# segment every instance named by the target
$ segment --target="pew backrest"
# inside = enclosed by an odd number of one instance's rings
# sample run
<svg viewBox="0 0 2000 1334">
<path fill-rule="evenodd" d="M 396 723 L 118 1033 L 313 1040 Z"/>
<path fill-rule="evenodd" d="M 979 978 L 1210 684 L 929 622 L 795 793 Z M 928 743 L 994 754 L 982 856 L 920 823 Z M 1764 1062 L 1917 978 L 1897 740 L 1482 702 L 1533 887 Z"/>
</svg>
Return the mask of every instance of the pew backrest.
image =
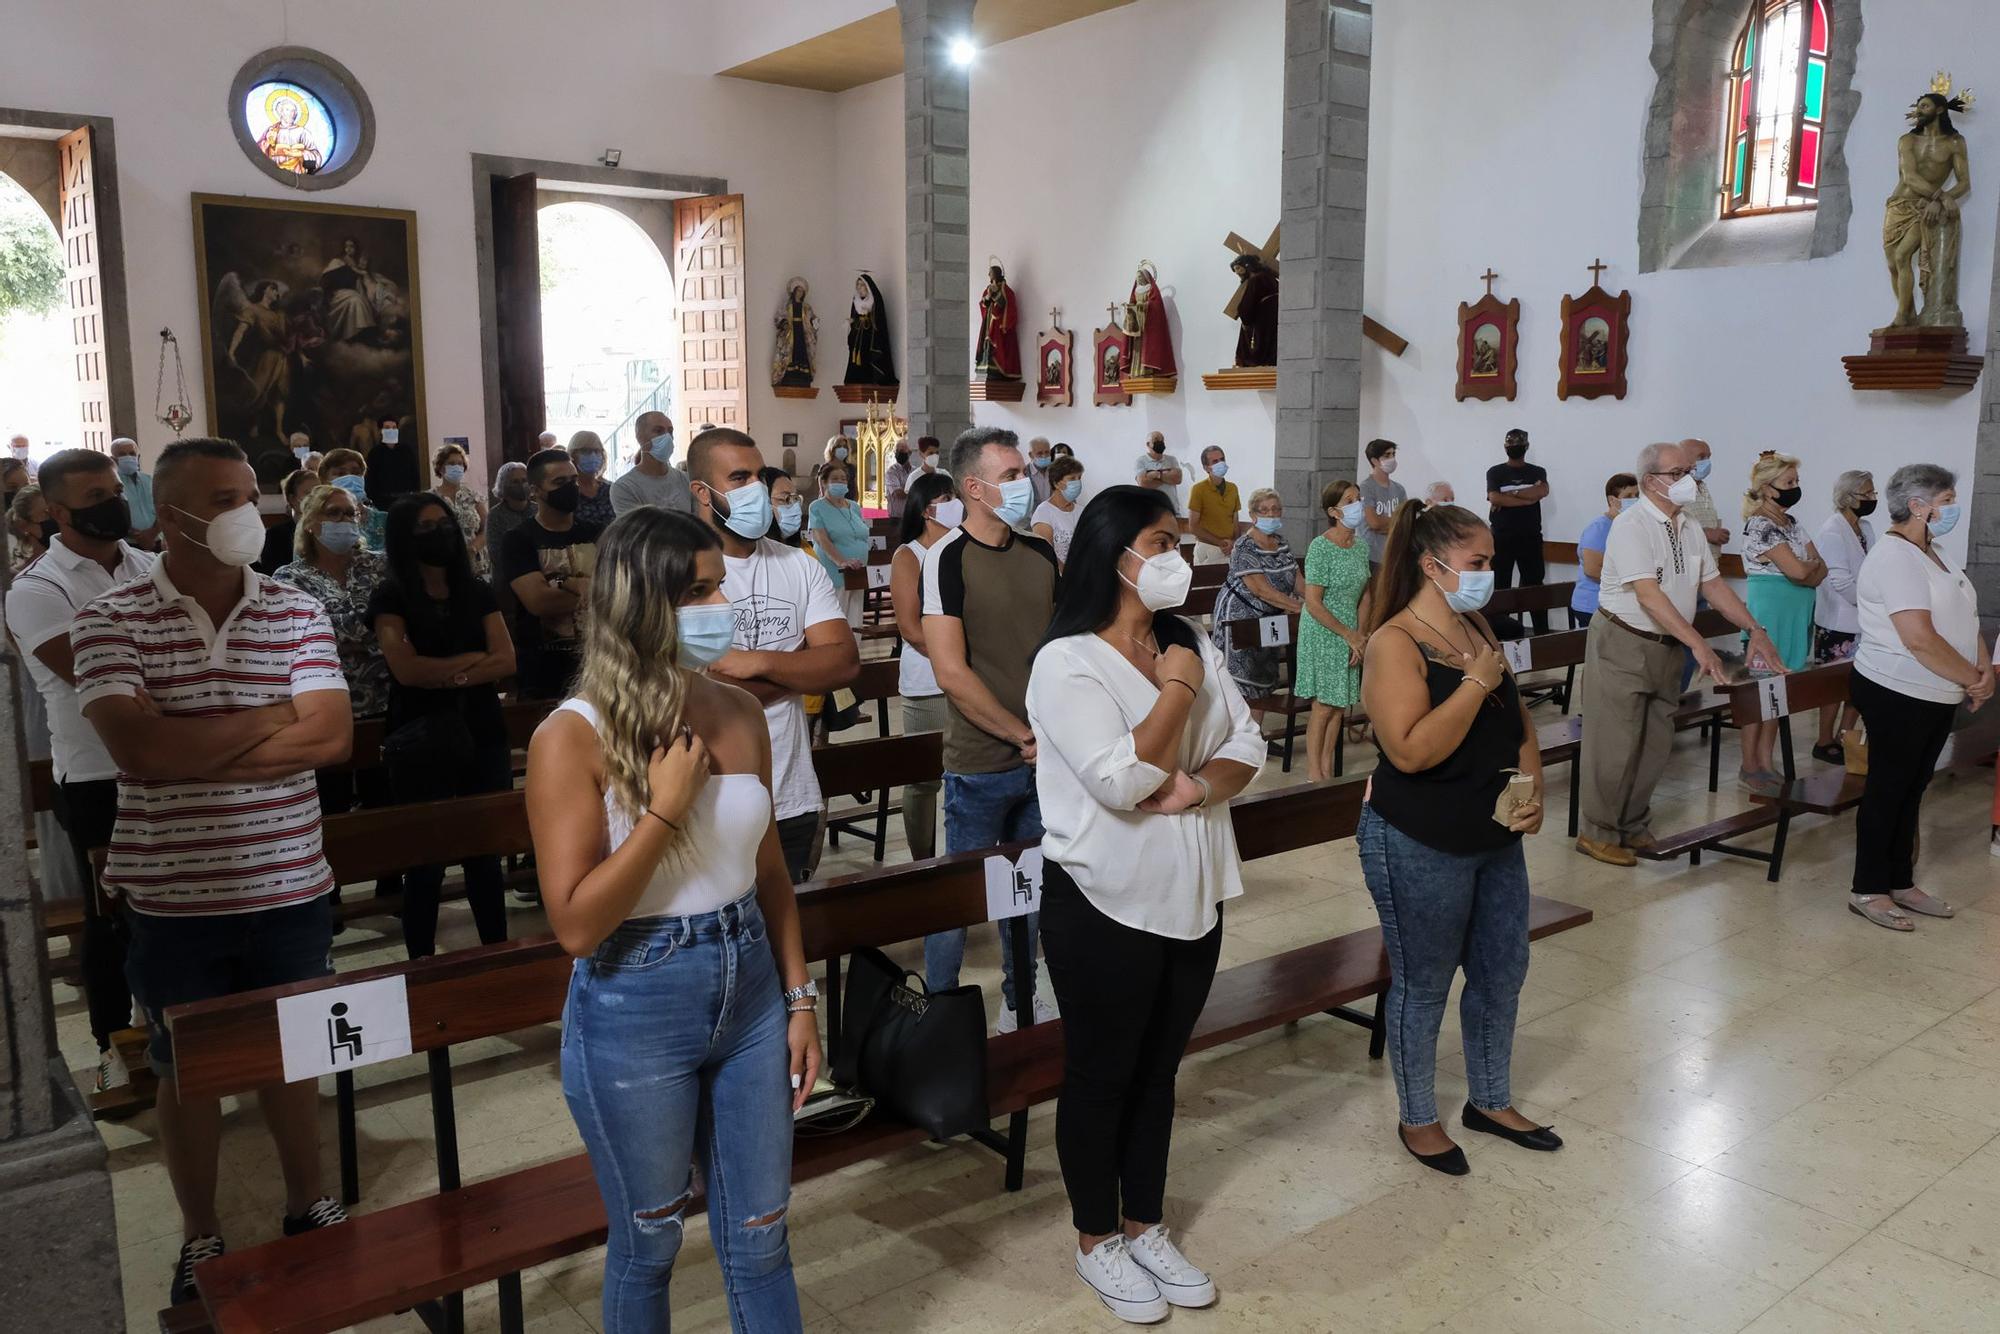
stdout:
<svg viewBox="0 0 2000 1334">
<path fill-rule="evenodd" d="M 1731 721 L 1737 726 L 1773 721 L 1792 714 L 1815 711 L 1824 705 L 1845 702 L 1849 699 L 1851 664 L 1847 662 L 1837 662 L 1782 675 L 1756 678 L 1717 692 L 1726 695 Z"/>
</svg>

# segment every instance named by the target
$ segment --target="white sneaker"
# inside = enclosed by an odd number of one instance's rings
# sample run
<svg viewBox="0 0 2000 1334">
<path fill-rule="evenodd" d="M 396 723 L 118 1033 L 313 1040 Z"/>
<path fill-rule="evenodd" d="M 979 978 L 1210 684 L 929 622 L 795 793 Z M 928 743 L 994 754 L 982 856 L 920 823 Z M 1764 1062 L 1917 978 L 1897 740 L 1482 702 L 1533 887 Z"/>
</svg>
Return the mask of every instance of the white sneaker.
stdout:
<svg viewBox="0 0 2000 1334">
<path fill-rule="evenodd" d="M 1038 992 L 1033 1001 L 1034 1024 L 1048 1023 L 1060 1018 L 1060 1013 L 1053 1002 Z M 1003 1006 L 995 1028 L 996 1034 L 1010 1033 L 1018 1030 L 1018 1017 L 1013 1007 L 1006 1005 L 1003 1000 Z"/>
<path fill-rule="evenodd" d="M 1191 1308 L 1206 1307 L 1216 1301 L 1216 1291 L 1210 1276 L 1191 1264 L 1171 1240 L 1164 1224 L 1157 1224 L 1127 1244 L 1131 1259 L 1152 1277 L 1164 1300 L 1175 1306 Z"/>
<path fill-rule="evenodd" d="M 1112 1235 L 1088 1253 L 1078 1250 L 1076 1257 L 1076 1272 L 1110 1311 L 1128 1323 L 1149 1324 L 1164 1320 L 1170 1312 L 1170 1304 L 1146 1270 L 1133 1262 L 1135 1258 L 1122 1235 Z"/>
<path fill-rule="evenodd" d="M 115 1045 L 101 1052 L 98 1060 L 95 1092 L 104 1093 L 129 1086 L 131 1081 L 129 1069 L 123 1057 Z"/>
</svg>

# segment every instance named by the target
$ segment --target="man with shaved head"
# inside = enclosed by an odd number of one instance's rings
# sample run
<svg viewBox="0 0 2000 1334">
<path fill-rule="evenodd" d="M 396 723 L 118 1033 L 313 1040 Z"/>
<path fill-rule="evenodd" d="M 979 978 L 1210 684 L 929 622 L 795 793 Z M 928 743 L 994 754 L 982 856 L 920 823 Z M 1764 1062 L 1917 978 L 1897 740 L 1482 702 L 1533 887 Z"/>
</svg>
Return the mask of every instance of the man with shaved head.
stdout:
<svg viewBox="0 0 2000 1334">
<path fill-rule="evenodd" d="M 611 500 L 616 515 L 646 505 L 693 514 L 694 508 L 688 476 L 670 465 L 675 443 L 671 420 L 662 412 L 650 411 L 640 415 L 633 425 L 638 446 L 635 466 L 613 484 Z"/>
<path fill-rule="evenodd" d="M 1687 460 L 1697 483 L 1696 499 L 1683 508 L 1701 529 L 1711 549 L 1711 554 L 1719 560 L 1722 548 L 1728 539 L 1730 530 L 1722 525 L 1706 482 L 1712 467 L 1710 444 L 1699 437 L 1680 440 L 1679 446 Z"/>
</svg>

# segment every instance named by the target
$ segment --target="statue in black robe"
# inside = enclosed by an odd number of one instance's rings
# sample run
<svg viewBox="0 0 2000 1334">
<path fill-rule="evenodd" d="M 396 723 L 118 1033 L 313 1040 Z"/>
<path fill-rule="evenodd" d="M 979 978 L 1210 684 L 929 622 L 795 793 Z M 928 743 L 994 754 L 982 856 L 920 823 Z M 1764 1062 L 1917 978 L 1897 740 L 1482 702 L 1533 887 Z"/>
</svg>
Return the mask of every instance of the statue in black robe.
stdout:
<svg viewBox="0 0 2000 1334">
<path fill-rule="evenodd" d="M 1238 367 L 1276 366 L 1277 360 L 1277 335 L 1279 308 L 1279 277 L 1255 254 L 1241 254 L 1232 261 L 1231 267 L 1242 282 L 1235 311 L 1240 326 L 1234 364 Z"/>
<path fill-rule="evenodd" d="M 851 303 L 848 337 L 848 362 L 844 379 L 847 384 L 894 386 L 899 383 L 894 365 L 886 304 L 871 276 L 864 274 L 856 279 L 854 297 Z"/>
</svg>

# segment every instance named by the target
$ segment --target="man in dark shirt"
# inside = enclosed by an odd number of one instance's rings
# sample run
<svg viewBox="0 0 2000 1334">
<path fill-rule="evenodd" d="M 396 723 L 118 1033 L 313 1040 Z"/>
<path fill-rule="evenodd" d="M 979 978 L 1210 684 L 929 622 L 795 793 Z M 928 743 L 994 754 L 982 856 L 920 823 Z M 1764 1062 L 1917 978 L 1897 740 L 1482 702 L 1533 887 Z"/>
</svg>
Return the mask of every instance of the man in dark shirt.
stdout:
<svg viewBox="0 0 2000 1334">
<path fill-rule="evenodd" d="M 1495 552 L 1493 563 L 1497 588 L 1512 588 L 1516 569 L 1523 587 L 1543 584 L 1545 572 L 1540 502 L 1550 494 L 1545 469 L 1525 461 L 1529 446 L 1528 432 L 1517 427 L 1506 434 L 1504 446 L 1508 462 L 1488 468 L 1487 490 Z M 1538 610 L 1532 613 L 1536 634 L 1549 632 L 1547 610 Z"/>
<path fill-rule="evenodd" d="M 500 559 L 501 573 L 516 602 L 513 627 L 520 691 L 526 698 L 557 699 L 568 689 L 579 664 L 581 647 L 580 619 L 588 598 L 600 529 L 575 517 L 580 498 L 575 465 L 565 450 L 553 449 L 540 451 L 528 461 L 528 480 L 537 503 L 533 516 L 505 536 Z"/>
</svg>

